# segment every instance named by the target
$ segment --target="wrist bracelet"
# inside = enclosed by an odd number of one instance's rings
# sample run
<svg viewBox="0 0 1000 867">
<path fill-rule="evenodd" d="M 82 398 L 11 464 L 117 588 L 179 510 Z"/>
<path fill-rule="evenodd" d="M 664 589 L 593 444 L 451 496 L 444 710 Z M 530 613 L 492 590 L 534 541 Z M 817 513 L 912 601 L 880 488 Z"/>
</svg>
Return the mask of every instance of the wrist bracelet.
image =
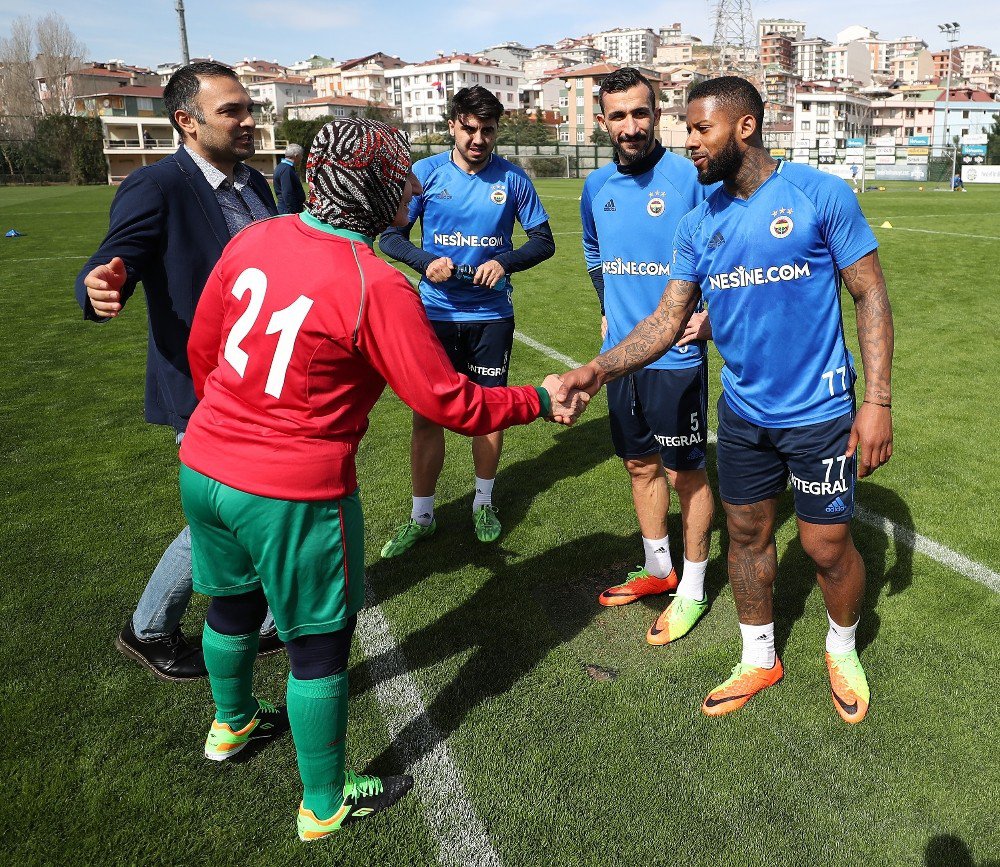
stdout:
<svg viewBox="0 0 1000 867">
<path fill-rule="evenodd" d="M 892 405 L 891 402 L 887 403 L 882 403 L 865 399 L 863 399 L 862 403 L 866 403 L 882 407 L 891 409 Z"/>
</svg>

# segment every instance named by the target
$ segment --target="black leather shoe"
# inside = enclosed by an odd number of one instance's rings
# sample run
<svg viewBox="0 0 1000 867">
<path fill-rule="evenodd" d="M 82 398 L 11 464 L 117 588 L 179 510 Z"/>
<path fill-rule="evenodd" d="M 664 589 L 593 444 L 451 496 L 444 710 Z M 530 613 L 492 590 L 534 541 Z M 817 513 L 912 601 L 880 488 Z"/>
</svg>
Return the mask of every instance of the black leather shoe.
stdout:
<svg viewBox="0 0 1000 867">
<path fill-rule="evenodd" d="M 179 627 L 169 636 L 148 640 L 139 639 L 134 632 L 131 619 L 117 637 L 116 646 L 125 655 L 135 660 L 147 668 L 159 679 L 172 682 L 196 680 L 208 676 L 201 648 L 188 642 Z"/>
<path fill-rule="evenodd" d="M 276 628 L 270 631 L 261 633 L 259 638 L 258 657 L 269 656 L 281 652 L 285 650 L 285 645 L 278 636 Z"/>
</svg>

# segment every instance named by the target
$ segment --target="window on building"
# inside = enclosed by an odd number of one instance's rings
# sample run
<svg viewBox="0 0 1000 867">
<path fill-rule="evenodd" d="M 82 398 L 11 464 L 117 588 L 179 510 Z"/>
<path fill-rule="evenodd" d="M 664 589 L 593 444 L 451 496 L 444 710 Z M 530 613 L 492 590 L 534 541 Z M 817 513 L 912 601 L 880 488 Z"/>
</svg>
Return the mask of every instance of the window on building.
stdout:
<svg viewBox="0 0 1000 867">
<path fill-rule="evenodd" d="M 559 108 L 568 108 L 568 96 L 561 96 L 559 99 Z"/>
<path fill-rule="evenodd" d="M 829 132 L 829 121 L 818 121 L 816 128 L 817 133 L 821 134 Z"/>
<path fill-rule="evenodd" d="M 801 103 L 803 113 L 804 112 L 811 112 L 812 108 L 810 102 L 805 101 Z"/>
<path fill-rule="evenodd" d="M 964 110 L 962 114 L 962 119 L 969 119 L 970 115 L 968 110 Z M 138 101 L 141 102 L 141 100 Z M 141 104 L 140 107 L 142 107 Z"/>
<path fill-rule="evenodd" d="M 479 77 L 478 73 L 471 73 L 471 78 L 472 82 L 477 83 L 478 83 L 479 79 Z"/>
<path fill-rule="evenodd" d="M 583 130 L 577 130 L 577 143 L 585 143 L 585 134 Z"/>
<path fill-rule="evenodd" d="M 576 103 L 578 107 L 583 107 L 585 102 L 585 99 L 583 95 L 578 95 L 577 97 L 577 101 Z"/>
<path fill-rule="evenodd" d="M 513 80 L 511 77 L 507 77 L 506 80 L 506 85 L 508 86 L 512 86 L 513 84 Z"/>
<path fill-rule="evenodd" d="M 137 97 L 136 102 L 138 111 L 153 111 L 153 102 L 152 98 L 144 97 Z M 968 117 L 968 112 L 965 112 L 965 116 Z"/>
<path fill-rule="evenodd" d="M 821 117 L 825 117 L 830 115 L 830 105 L 827 103 L 819 103 L 816 108 L 816 114 Z"/>
<path fill-rule="evenodd" d="M 801 121 L 800 125 L 800 129 L 804 131 L 811 131 L 811 121 Z"/>
<path fill-rule="evenodd" d="M 513 95 L 510 91 L 506 94 L 507 98 L 508 103 L 509 102 L 513 102 Z"/>
<path fill-rule="evenodd" d="M 582 125 L 584 122 L 584 115 L 582 114 L 577 114 L 576 119 L 577 126 L 578 125 Z"/>
<path fill-rule="evenodd" d="M 484 83 L 489 84 L 492 80 L 491 75 L 487 74 L 486 74 L 484 79 Z"/>
<path fill-rule="evenodd" d="M 422 115 L 422 109 L 421 107 L 417 107 L 414 111 L 417 116 Z"/>
<path fill-rule="evenodd" d="M 430 90 L 429 89 L 426 93 L 426 98 L 428 101 L 433 100 L 434 96 L 434 92 Z"/>
<path fill-rule="evenodd" d="M 559 140 L 562 142 L 567 142 L 568 144 L 569 138 L 569 131 L 562 128 L 559 132 Z"/>
</svg>

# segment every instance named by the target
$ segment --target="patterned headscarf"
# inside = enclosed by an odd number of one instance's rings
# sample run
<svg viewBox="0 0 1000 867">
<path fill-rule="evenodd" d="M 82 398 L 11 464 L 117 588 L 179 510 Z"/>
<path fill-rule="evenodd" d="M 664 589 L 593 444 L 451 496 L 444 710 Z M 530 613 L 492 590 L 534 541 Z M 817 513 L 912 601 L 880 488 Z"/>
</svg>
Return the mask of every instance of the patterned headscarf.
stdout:
<svg viewBox="0 0 1000 867">
<path fill-rule="evenodd" d="M 353 118 L 332 121 L 323 126 L 316 136 L 309 153 L 306 175 L 310 190 L 308 210 L 316 218 L 334 227 L 357 232 L 373 238 L 389 226 L 396 215 L 411 166 L 408 139 L 404 133 L 380 121 Z"/>
</svg>

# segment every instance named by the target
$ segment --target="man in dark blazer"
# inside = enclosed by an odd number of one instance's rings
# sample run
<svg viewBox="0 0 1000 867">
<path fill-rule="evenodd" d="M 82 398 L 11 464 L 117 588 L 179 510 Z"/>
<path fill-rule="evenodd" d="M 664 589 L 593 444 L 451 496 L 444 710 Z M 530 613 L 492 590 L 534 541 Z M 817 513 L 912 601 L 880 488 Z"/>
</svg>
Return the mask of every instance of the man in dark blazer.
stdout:
<svg viewBox="0 0 1000 867">
<path fill-rule="evenodd" d="M 302 184 L 297 172 L 297 168 L 303 156 L 303 147 L 293 142 L 286 147 L 284 157 L 275 168 L 273 175 L 273 186 L 277 198 L 279 214 L 297 214 L 303 210 L 306 198 Z"/>
<path fill-rule="evenodd" d="M 149 325 L 144 415 L 150 423 L 172 426 L 179 443 L 196 402 L 187 356 L 189 329 L 202 288 L 230 238 L 247 224 L 276 214 L 273 198 L 263 175 L 242 163 L 254 153 L 252 100 L 230 68 L 214 62 L 188 64 L 173 74 L 164 91 L 164 100 L 169 116 L 183 143 L 175 154 L 133 172 L 122 183 L 110 208 L 110 231 L 76 279 L 76 296 L 88 321 L 104 322 L 119 315 L 141 280 L 145 291 Z M 187 642 L 179 626 L 191 594 L 190 534 L 186 526 L 165 552 L 152 575 L 132 618 L 118 637 L 117 647 L 166 681 L 191 680 L 206 675 L 201 649 Z M 262 636 L 262 652 L 281 649 L 276 637 Z M 264 629 L 274 629 L 269 617 Z"/>
</svg>

